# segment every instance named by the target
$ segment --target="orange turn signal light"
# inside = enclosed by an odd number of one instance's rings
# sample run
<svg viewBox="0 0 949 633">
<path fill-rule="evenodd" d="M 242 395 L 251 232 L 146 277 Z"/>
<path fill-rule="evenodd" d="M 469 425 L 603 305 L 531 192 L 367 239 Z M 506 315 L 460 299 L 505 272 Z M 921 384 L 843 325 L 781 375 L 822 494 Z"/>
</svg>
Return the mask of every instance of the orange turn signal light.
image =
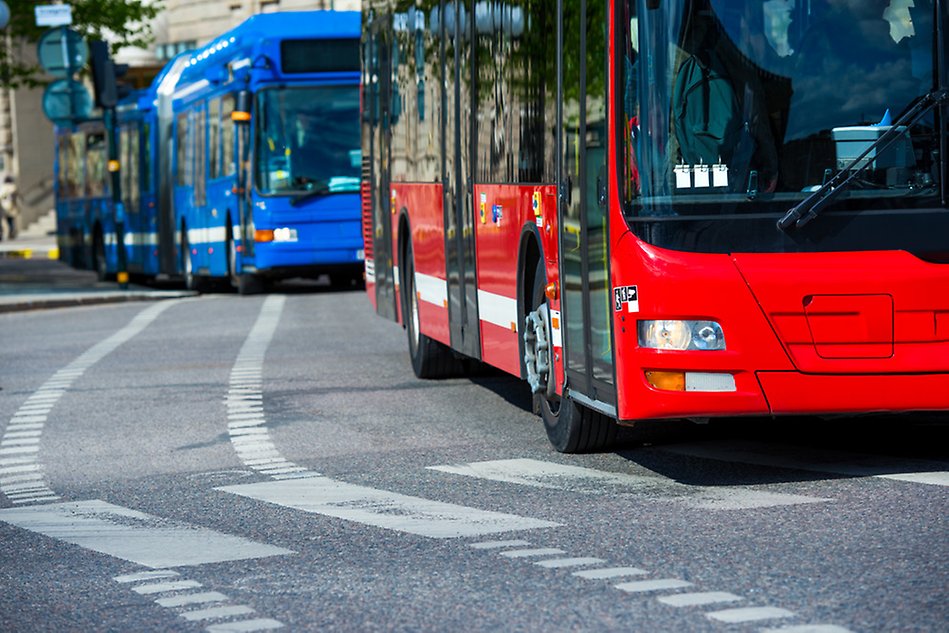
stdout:
<svg viewBox="0 0 949 633">
<path fill-rule="evenodd" d="M 110 173 L 114 173 L 120 171 L 120 161 L 112 159 L 107 162 L 107 169 Z"/>
<path fill-rule="evenodd" d="M 685 391 L 685 372 L 677 371 L 646 371 L 645 376 L 648 383 L 656 389 L 672 391 Z"/>
<path fill-rule="evenodd" d="M 557 285 L 554 281 L 545 285 L 545 295 L 548 299 L 555 300 L 557 299 L 558 292 L 557 291 Z"/>
<path fill-rule="evenodd" d="M 251 116 L 250 112 L 237 111 L 233 111 L 231 114 L 232 121 L 239 122 L 248 122 L 251 120 Z"/>
<path fill-rule="evenodd" d="M 254 242 L 272 242 L 274 239 L 274 230 L 255 230 L 254 235 Z"/>
</svg>

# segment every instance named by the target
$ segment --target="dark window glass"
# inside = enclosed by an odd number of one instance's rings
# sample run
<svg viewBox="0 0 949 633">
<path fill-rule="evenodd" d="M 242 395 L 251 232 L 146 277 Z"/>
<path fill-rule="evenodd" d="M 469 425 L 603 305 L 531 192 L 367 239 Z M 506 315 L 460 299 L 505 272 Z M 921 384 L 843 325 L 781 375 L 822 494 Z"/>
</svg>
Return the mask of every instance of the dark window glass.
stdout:
<svg viewBox="0 0 949 633">
<path fill-rule="evenodd" d="M 232 121 L 231 116 L 235 108 L 235 100 L 233 96 L 227 95 L 221 99 L 221 127 L 222 161 L 222 169 L 223 175 L 229 176 L 236 173 L 235 153 L 234 142 L 235 138 L 234 135 L 235 123 Z"/>
<path fill-rule="evenodd" d="M 325 190 L 329 192 L 351 192 L 359 190 L 361 159 L 359 116 L 359 87 L 353 85 L 263 90 L 257 94 L 255 151 L 257 188 L 263 194 L 286 194 Z"/>
<path fill-rule="evenodd" d="M 306 39 L 304 40 L 285 40 L 281 42 L 281 69 L 283 73 L 359 72 L 359 41 L 355 39 Z"/>
</svg>

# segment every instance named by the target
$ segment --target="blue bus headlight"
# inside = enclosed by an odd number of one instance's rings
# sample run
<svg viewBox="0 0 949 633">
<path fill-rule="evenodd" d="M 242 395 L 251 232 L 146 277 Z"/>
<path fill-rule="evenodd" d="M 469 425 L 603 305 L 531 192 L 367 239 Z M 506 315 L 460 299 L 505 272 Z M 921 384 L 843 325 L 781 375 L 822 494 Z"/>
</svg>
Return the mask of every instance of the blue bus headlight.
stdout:
<svg viewBox="0 0 949 633">
<path fill-rule="evenodd" d="M 652 320 L 638 322 L 638 340 L 640 347 L 653 349 L 676 350 L 726 350 L 724 334 L 721 327 L 717 322 L 702 320 Z"/>
</svg>

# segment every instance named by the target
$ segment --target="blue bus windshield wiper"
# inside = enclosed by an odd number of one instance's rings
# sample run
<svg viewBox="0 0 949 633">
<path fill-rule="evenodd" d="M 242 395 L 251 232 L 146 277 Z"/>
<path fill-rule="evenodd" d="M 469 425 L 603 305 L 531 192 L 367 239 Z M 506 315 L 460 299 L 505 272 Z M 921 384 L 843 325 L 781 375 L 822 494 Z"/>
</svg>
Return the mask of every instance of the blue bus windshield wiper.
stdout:
<svg viewBox="0 0 949 633">
<path fill-rule="evenodd" d="M 333 192 L 332 191 L 329 182 L 324 180 L 320 180 L 316 181 L 311 181 L 312 187 L 311 189 L 303 193 L 297 195 L 293 197 L 290 204 L 294 207 L 298 206 L 309 200 L 327 195 Z"/>
<path fill-rule="evenodd" d="M 911 108 L 893 122 L 889 129 L 868 146 L 863 152 L 811 194 L 787 212 L 777 223 L 777 228 L 782 231 L 788 233 L 793 229 L 801 228 L 817 217 L 830 201 L 850 185 L 852 181 L 870 165 L 872 161 L 864 159 L 873 152 L 881 153 L 921 119 L 929 111 L 949 98 L 949 90 L 942 89 L 932 91 L 923 97 Z"/>
</svg>

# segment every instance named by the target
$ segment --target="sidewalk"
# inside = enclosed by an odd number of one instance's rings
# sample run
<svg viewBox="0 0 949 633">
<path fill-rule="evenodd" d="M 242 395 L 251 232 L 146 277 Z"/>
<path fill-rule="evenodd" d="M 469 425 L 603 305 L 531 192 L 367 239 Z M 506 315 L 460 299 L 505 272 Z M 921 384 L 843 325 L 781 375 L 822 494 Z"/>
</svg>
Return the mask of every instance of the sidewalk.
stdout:
<svg viewBox="0 0 949 633">
<path fill-rule="evenodd" d="M 128 290 L 120 290 L 115 282 L 98 282 L 95 272 L 74 269 L 58 261 L 58 250 L 56 244 L 54 214 L 48 214 L 22 232 L 13 241 L 5 237 L 0 243 L 0 313 L 5 312 L 142 300 L 153 300 L 194 296 L 193 292 L 181 290 L 165 290 L 130 284 Z"/>
</svg>

